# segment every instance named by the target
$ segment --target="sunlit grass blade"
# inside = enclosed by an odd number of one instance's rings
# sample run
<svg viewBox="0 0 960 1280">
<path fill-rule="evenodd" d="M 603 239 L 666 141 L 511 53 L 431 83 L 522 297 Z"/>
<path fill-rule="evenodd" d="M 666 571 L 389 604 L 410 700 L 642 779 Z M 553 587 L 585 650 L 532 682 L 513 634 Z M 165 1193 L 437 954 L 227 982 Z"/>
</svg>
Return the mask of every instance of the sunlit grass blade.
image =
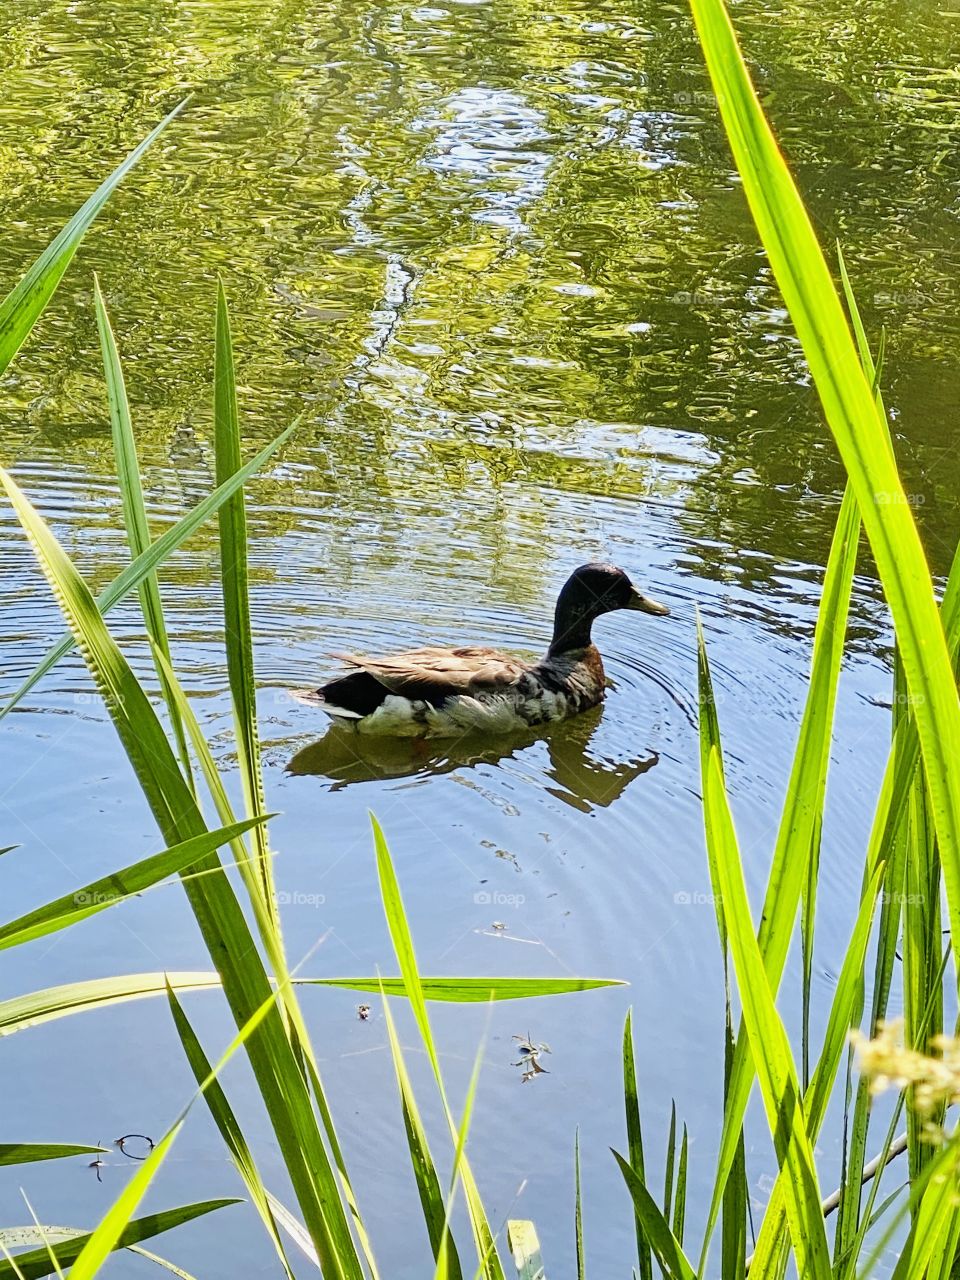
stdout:
<svg viewBox="0 0 960 1280">
<path fill-rule="evenodd" d="M 893 619 L 923 752 L 941 856 L 953 934 L 960 936 L 960 707 L 951 662 L 937 610 L 930 573 L 910 507 L 888 443 L 887 428 L 878 411 L 870 381 L 865 376 L 834 285 L 809 218 L 758 101 L 722 0 L 691 0 L 695 21 L 725 128 L 751 211 L 813 376 L 827 420 L 853 487 Z"/>
<path fill-rule="evenodd" d="M 457 1128 L 445 1213 L 443 1235 L 435 1272 L 434 1280 L 452 1280 L 451 1258 L 452 1252 L 451 1221 L 457 1188 L 461 1178 L 461 1169 L 465 1156 L 465 1148 L 473 1113 L 483 1055 L 482 1041 L 476 1054 L 464 1101 L 460 1122 Z"/>
<path fill-rule="evenodd" d="M 242 486 L 219 508 L 220 562 L 224 607 L 226 659 L 233 706 L 239 764 L 248 816 L 258 816 L 266 810 L 260 760 L 252 636 L 250 622 L 245 501 Z M 235 372 L 227 304 L 222 281 L 218 281 L 215 334 L 214 391 L 215 462 L 217 484 L 222 484 L 242 468 Z M 259 827 L 253 834 L 254 849 L 259 858 L 264 897 L 269 910 L 273 913 L 275 929 L 279 927 L 266 827 Z"/>
<path fill-rule="evenodd" d="M 0 926 L 0 950 L 25 943 L 71 926 L 132 897 L 171 876 L 187 869 L 213 851 L 266 818 L 251 819 L 197 836 L 86 885 L 10 922 Z"/>
<path fill-rule="evenodd" d="M 864 1003 L 864 968 L 877 898 L 883 879 L 883 866 L 877 868 L 864 896 L 844 958 L 828 1018 L 823 1047 L 803 1099 L 805 1123 L 811 1146 L 815 1144 L 819 1135 L 848 1040 L 850 1028 L 859 1023 Z M 756 1277 L 772 1274 L 782 1246 L 786 1225 L 783 1179 L 781 1174 L 774 1185 L 764 1216 L 751 1267 Z"/>
<path fill-rule="evenodd" d="M 787 1035 L 774 1003 L 749 909 L 740 856 L 717 753 L 712 752 L 703 784 L 705 828 L 708 841 L 713 841 L 729 932 L 729 938 L 745 1025 L 780 1169 L 785 1170 L 784 1189 L 788 1224 L 799 1273 L 808 1280 L 823 1280 L 830 1275 L 830 1261 L 821 1208 L 821 1197 L 810 1144 L 805 1128 L 800 1090 Z"/>
<path fill-rule="evenodd" d="M 157 539 L 148 550 L 129 564 L 97 597 L 96 605 L 103 616 L 115 605 L 137 587 L 144 577 L 153 572 L 189 537 L 244 483 L 268 462 L 286 442 L 299 423 L 299 417 L 273 441 L 262 450 L 238 473 L 203 499 L 186 515 Z M 48 651 L 37 666 L 0 709 L 0 720 L 10 713 L 48 672 L 75 646 L 74 636 L 68 633 Z"/>
<path fill-rule="evenodd" d="M 674 1207 L 673 1214 L 673 1233 L 679 1244 L 683 1245 L 686 1205 L 687 1171 L 688 1161 L 688 1132 L 685 1122 L 683 1128 L 677 1170 Z"/>
<path fill-rule="evenodd" d="M 153 708 L 108 630 L 85 583 L 50 531 L 9 476 L 0 469 L 0 479 L 27 534 L 104 700 L 142 789 L 167 842 L 172 844 L 203 833 L 205 826 Z M 297 1054 L 275 1007 L 259 1032 L 249 1039 L 248 1054 L 306 1223 L 329 1275 L 360 1280 L 362 1269 Z M 237 1024 L 242 1026 L 270 993 L 268 978 L 242 910 L 227 876 L 220 874 L 182 881 L 210 954 L 219 966 L 224 990 Z M 193 869 L 215 871 L 221 866 L 216 854 L 210 854 Z"/>
<path fill-rule="evenodd" d="M 382 900 L 390 934 L 406 993 L 434 1074 L 452 1137 L 456 1141 L 457 1128 L 449 1105 L 428 1015 L 413 944 L 395 872 L 383 832 L 375 818 L 371 815 L 378 873 Z M 490 1229 L 468 1160 L 464 1154 L 460 1171 L 477 1252 L 486 1280 L 504 1280 L 504 1272 L 495 1248 L 495 1239 Z"/>
<path fill-rule="evenodd" d="M 676 1157 L 677 1116 L 675 1099 L 671 1101 L 670 1123 L 668 1133 L 666 1149 L 664 1183 L 663 1212 L 665 1220 L 669 1222 L 671 1214 L 674 1184 L 674 1169 Z"/>
<path fill-rule="evenodd" d="M 17 285 L 0 303 L 0 376 L 5 370 L 28 335 L 56 289 L 85 233 L 110 196 L 161 133 L 186 105 L 190 98 L 185 98 L 163 119 L 104 181 L 75 214 L 32 265 Z"/>
<path fill-rule="evenodd" d="M 645 1167 L 632 1027 L 632 1010 L 628 1010 L 624 1026 L 622 1050 L 625 1113 L 629 1163 L 641 1181 L 645 1181 Z M 640 1280 L 652 1280 L 652 1260 L 650 1246 L 640 1214 L 635 1214 L 639 1274 Z"/>
<path fill-rule="evenodd" d="M 674 1236 L 667 1220 L 635 1170 L 614 1149 L 613 1154 L 617 1162 L 633 1201 L 635 1212 L 643 1224 L 646 1237 L 667 1280 L 695 1280 L 695 1273 L 680 1244 Z"/>
<path fill-rule="evenodd" d="M 273 992 L 238 1030 L 221 1056 L 167 1131 L 151 1150 L 104 1215 L 80 1251 L 70 1271 L 71 1280 L 92 1280 L 109 1256 L 116 1248 L 134 1213 L 147 1192 L 183 1126 L 194 1103 L 213 1085 L 223 1068 L 264 1022 L 275 1006 L 277 995 Z"/>
<path fill-rule="evenodd" d="M 162 994 L 165 990 L 164 973 L 143 973 L 87 980 L 54 986 L 0 1001 L 0 1038 L 71 1015 Z M 220 976 L 212 972 L 178 972 L 170 975 L 172 984 L 179 990 L 210 990 L 220 987 Z"/>
<path fill-rule="evenodd" d="M 171 986 L 167 983 L 167 996 L 169 1005 L 185 1054 L 199 1086 L 206 1084 L 203 1095 L 211 1114 L 240 1174 L 252 1202 L 262 1220 L 268 1235 L 276 1250 L 281 1267 L 289 1280 L 293 1280 L 293 1273 L 277 1228 L 266 1189 L 248 1144 L 220 1082 L 215 1078 L 212 1067 L 194 1030 Z"/>
<path fill-rule="evenodd" d="M 808 871 L 818 843 L 835 706 L 860 530 L 860 516 L 849 485 L 843 498 L 827 562 L 813 642 L 809 684 L 770 869 L 757 939 L 771 991 L 776 993 L 782 976 L 804 887 L 809 890 Z M 699 1263 L 702 1272 L 723 1199 L 723 1192 L 738 1156 L 754 1068 L 741 1021 L 728 1073 L 720 1151 Z M 715 696 L 702 631 L 697 624 L 701 707 L 715 708 Z M 701 716 L 701 767 L 714 749 L 722 765 L 722 752 L 716 715 Z"/>
<path fill-rule="evenodd" d="M 98 279 L 94 275 L 94 294 L 96 317 L 106 384 L 113 445 L 127 538 L 133 560 L 148 550 L 152 542 L 144 498 L 137 451 L 124 377 L 117 346 Z M 170 650 L 161 597 L 156 572 L 150 572 L 143 577 L 137 589 L 147 632 L 154 645 L 170 663 Z M 167 705 L 178 748 L 180 763 L 189 782 L 190 776 L 189 754 L 181 721 L 167 689 L 163 672 L 158 666 L 158 674 Z"/>
<path fill-rule="evenodd" d="M 258 928 L 275 980 L 281 983 L 282 1008 L 294 1035 L 294 1045 L 312 1092 L 341 1186 L 371 1276 L 376 1280 L 377 1267 L 331 1114 L 306 1025 L 292 987 L 281 935 L 275 924 L 275 904 L 267 902 L 259 865 L 251 860 L 243 843 L 238 840 L 233 843 L 234 858 L 248 893 Z M 222 822 L 228 823 L 234 820 L 233 809 L 215 762 L 189 701 L 176 676 L 160 653 L 154 654 L 166 674 L 168 687 L 186 728 L 202 773 Z"/>
<path fill-rule="evenodd" d="M 89 1146 L 65 1144 L 37 1143 L 0 1143 L 0 1167 L 5 1166 L 72 1157 L 77 1155 L 101 1153 L 107 1149 L 97 1146 Z"/>
<path fill-rule="evenodd" d="M 625 985 L 616 979 L 572 978 L 476 977 L 446 977 L 421 975 L 420 985 L 424 998 L 431 1001 L 458 1003 L 483 1003 L 560 995 Z M 403 977 L 386 977 L 380 980 L 370 977 L 345 977 L 341 978 L 306 978 L 297 980 L 304 985 L 324 986 L 376 993 L 382 984 L 384 994 L 396 997 L 406 997 L 406 990 Z"/>
<path fill-rule="evenodd" d="M 129 1221 L 116 1240 L 115 1249 L 126 1248 L 207 1214 L 241 1202 L 234 1198 L 222 1198 L 199 1202 L 142 1216 Z M 20 1275 L 29 1280 L 49 1275 L 56 1270 L 46 1247 L 42 1246 L 32 1250 L 13 1255 L 13 1260 L 0 1262 L 0 1280 Z M 51 1227 L 45 1231 L 59 1267 L 70 1267 L 90 1241 L 92 1233 L 77 1231 L 65 1239 L 57 1237 L 62 1234 L 63 1228 Z M 1 1228 L 0 1243 L 9 1249 L 40 1237 L 35 1228 Z"/>
<path fill-rule="evenodd" d="M 405 1133 L 424 1220 L 438 1272 L 442 1263 L 445 1270 L 440 1274 L 461 1278 L 462 1272 L 455 1245 L 448 1237 L 446 1208 L 442 1189 L 407 1069 L 388 1002 L 384 997 L 383 1004 L 385 1022 L 400 1098 Z"/>
<path fill-rule="evenodd" d="M 275 1220 L 308 1259 L 319 1271 L 320 1265 L 315 1249 L 308 1233 L 302 1223 L 273 1195 L 268 1190 L 267 1195 L 269 1204 Z"/>
</svg>

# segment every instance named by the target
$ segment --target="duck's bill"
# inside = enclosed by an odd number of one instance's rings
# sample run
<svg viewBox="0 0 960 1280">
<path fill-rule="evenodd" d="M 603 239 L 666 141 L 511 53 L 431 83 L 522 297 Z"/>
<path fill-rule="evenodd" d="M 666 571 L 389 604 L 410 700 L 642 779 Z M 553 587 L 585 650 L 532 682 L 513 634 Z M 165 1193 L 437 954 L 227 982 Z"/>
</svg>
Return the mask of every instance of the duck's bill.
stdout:
<svg viewBox="0 0 960 1280">
<path fill-rule="evenodd" d="M 628 608 L 632 610 L 640 611 L 657 616 L 668 616 L 670 612 L 669 608 L 664 604 L 644 595 L 634 588 Z"/>
</svg>

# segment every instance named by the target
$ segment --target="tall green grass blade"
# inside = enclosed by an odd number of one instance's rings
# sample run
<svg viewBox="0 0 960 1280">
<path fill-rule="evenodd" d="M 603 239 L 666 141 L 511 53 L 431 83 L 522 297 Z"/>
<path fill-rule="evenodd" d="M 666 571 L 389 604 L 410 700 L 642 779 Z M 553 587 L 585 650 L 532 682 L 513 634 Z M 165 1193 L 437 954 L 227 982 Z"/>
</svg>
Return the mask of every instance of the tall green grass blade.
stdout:
<svg viewBox="0 0 960 1280">
<path fill-rule="evenodd" d="M 452 1137 L 456 1139 L 457 1130 L 448 1101 L 427 1011 L 414 948 L 396 875 L 383 832 L 375 818 L 371 815 L 377 866 L 382 899 L 388 927 L 408 999 L 434 1074 Z M 495 1248 L 495 1239 L 490 1229 L 468 1160 L 464 1154 L 460 1171 L 477 1252 L 486 1280 L 504 1280 L 503 1270 Z"/>
<path fill-rule="evenodd" d="M 636 1214 L 643 1223 L 645 1234 L 667 1280 L 695 1280 L 696 1275 L 681 1246 L 674 1236 L 667 1220 L 635 1170 L 614 1149 L 613 1154 L 617 1162 L 633 1201 Z"/>
<path fill-rule="evenodd" d="M 385 1023 L 399 1092 L 405 1133 L 424 1220 L 438 1272 L 442 1261 L 445 1269 L 442 1274 L 461 1278 L 462 1272 L 455 1246 L 448 1237 L 446 1208 L 443 1194 L 392 1016 L 385 997 L 383 1001 Z"/>
<path fill-rule="evenodd" d="M 114 1248 L 124 1249 L 202 1216 L 233 1204 L 241 1203 L 235 1198 L 221 1198 L 191 1204 L 146 1215 L 130 1220 L 118 1237 Z M 0 1262 L 0 1280 L 19 1275 L 29 1280 L 49 1275 L 56 1270 L 46 1246 L 12 1256 L 14 1260 Z M 50 1226 L 46 1231 L 50 1238 L 57 1265 L 63 1267 L 72 1265 L 90 1241 L 92 1233 L 86 1232 L 71 1233 L 67 1239 L 56 1239 L 64 1229 Z M 2 1228 L 0 1232 L 0 1243 L 6 1248 L 15 1247 L 26 1240 L 40 1238 L 34 1228 Z"/>
<path fill-rule="evenodd" d="M 687 1127 L 684 1122 L 677 1171 L 674 1208 L 673 1233 L 679 1244 L 683 1245 L 685 1218 L 688 1156 L 688 1136 Z"/>
<path fill-rule="evenodd" d="M 835 288 L 806 211 L 760 106 L 722 0 L 692 0 L 692 9 L 720 112 L 753 216 L 812 373 L 826 417 L 853 487 L 893 618 L 927 772 L 953 933 L 960 935 L 960 707 L 950 657 L 935 603 L 932 582 L 919 536 L 889 445 L 887 426 L 878 411 L 870 382 L 865 376 Z"/>
<path fill-rule="evenodd" d="M 124 377 L 117 346 L 98 279 L 94 276 L 95 309 L 107 390 L 113 444 L 127 537 L 133 561 L 147 551 L 152 543 L 142 486 L 139 464 Z M 146 629 L 154 646 L 171 662 L 170 648 L 156 572 L 144 576 L 137 588 Z M 167 688 L 163 671 L 158 666 L 158 675 L 168 708 L 177 744 L 181 766 L 189 782 L 190 776 L 189 755 L 182 724 Z"/>
<path fill-rule="evenodd" d="M 0 1143 L 0 1167 L 71 1157 L 77 1155 L 102 1153 L 106 1148 L 79 1145 L 40 1143 Z"/>
<path fill-rule="evenodd" d="M 267 1196 L 270 1207 L 277 1224 L 282 1228 L 316 1269 L 320 1270 L 320 1263 L 315 1249 L 308 1233 L 303 1225 L 279 1200 L 268 1191 Z"/>
<path fill-rule="evenodd" d="M 0 927 L 0 950 L 25 943 L 71 926 L 135 896 L 172 875 L 185 871 L 208 854 L 266 818 L 251 819 L 211 832 L 197 836 L 86 885 Z"/>
<path fill-rule="evenodd" d="M 721 1277 L 740 1277 L 744 1275 L 746 1257 L 749 1195 L 747 1181 L 745 1146 L 742 1126 L 723 1190 L 721 1210 Z M 727 1109 L 736 1042 L 734 1032 L 729 979 L 725 984 L 724 1102 L 724 1109 Z"/>
<path fill-rule="evenodd" d="M 723 894 L 731 948 L 745 1025 L 780 1168 L 785 1171 L 784 1188 L 788 1224 L 799 1273 L 807 1280 L 825 1280 L 830 1274 L 830 1260 L 821 1209 L 821 1198 L 810 1145 L 805 1128 L 799 1086 L 787 1035 L 776 1009 L 751 918 L 737 842 L 729 809 L 718 754 L 713 750 L 703 784 L 706 839 L 713 842 Z"/>
<path fill-rule="evenodd" d="M 465 1097 L 461 1118 L 457 1131 L 445 1213 L 443 1237 L 433 1280 L 452 1280 L 450 1263 L 452 1240 L 450 1224 L 463 1162 L 467 1138 L 470 1128 L 483 1056 L 483 1043 L 478 1048 Z"/>
<path fill-rule="evenodd" d="M 864 1003 L 864 969 L 876 902 L 883 876 L 883 866 L 875 871 L 873 879 L 863 897 L 857 919 L 842 964 L 829 1014 L 822 1050 L 803 1100 L 805 1124 L 811 1147 L 816 1143 L 844 1054 L 851 1027 L 859 1023 Z M 782 1174 L 775 1184 L 766 1209 L 751 1268 L 754 1275 L 773 1274 L 787 1227 Z"/>
<path fill-rule="evenodd" d="M 286 442 L 299 423 L 299 417 L 272 442 L 262 450 L 238 473 L 199 502 L 190 512 L 152 543 L 150 549 L 131 562 L 97 597 L 97 606 L 103 616 L 138 586 L 145 576 L 153 572 L 189 537 L 248 479 L 266 464 Z M 47 673 L 74 647 L 75 639 L 68 633 L 48 651 L 38 665 L 0 709 L 0 720 L 10 713 Z"/>
<path fill-rule="evenodd" d="M 624 1025 L 622 1054 L 625 1110 L 629 1163 L 641 1181 L 645 1181 L 645 1168 L 632 1028 L 632 1010 L 628 1010 Z M 650 1246 L 641 1217 L 635 1213 L 639 1276 L 641 1280 L 652 1280 L 652 1259 Z"/>
<path fill-rule="evenodd" d="M 88 589 L 50 531 L 9 476 L 0 469 L 0 477 L 100 690 L 141 786 L 167 843 L 172 844 L 203 833 L 204 824 L 151 704 L 107 630 Z M 329 1276 L 361 1280 L 362 1269 L 339 1197 L 339 1189 L 323 1144 L 300 1063 L 276 1008 L 248 1044 L 248 1054 L 307 1224 Z M 205 941 L 221 974 L 223 988 L 238 1025 L 242 1026 L 270 993 L 269 981 L 239 903 L 225 874 L 184 880 L 184 886 Z M 220 865 L 217 855 L 211 853 L 195 870 L 216 870 Z"/>
<path fill-rule="evenodd" d="M 168 1003 L 189 1064 L 199 1087 L 206 1085 L 203 1095 L 212 1116 L 276 1251 L 281 1267 L 289 1280 L 293 1280 L 293 1273 L 282 1242 L 263 1181 L 246 1140 L 221 1084 L 216 1078 L 207 1056 L 172 987 L 167 983 Z"/>
<path fill-rule="evenodd" d="M 71 1280 L 92 1280 L 109 1256 L 116 1248 L 133 1215 L 152 1183 L 184 1124 L 192 1105 L 215 1083 L 219 1074 L 237 1051 L 256 1031 L 275 1007 L 277 995 L 272 992 L 263 1003 L 238 1030 L 223 1053 L 169 1129 L 151 1150 L 86 1241 L 71 1269 Z"/>
<path fill-rule="evenodd" d="M 240 771 L 248 817 L 262 815 L 266 809 L 260 759 L 252 636 L 250 623 L 246 515 L 242 486 L 219 508 L 220 560 L 224 605 L 227 666 L 233 706 Z M 223 484 L 241 470 L 242 464 L 234 363 L 228 311 L 223 284 L 219 280 L 216 306 L 214 381 L 215 465 L 217 484 Z M 263 895 L 276 930 L 280 931 L 266 827 L 260 825 L 253 834 L 254 850 L 259 859 Z"/>
<path fill-rule="evenodd" d="M 626 985 L 620 981 L 609 979 L 574 978 L 476 977 L 429 977 L 421 975 L 420 986 L 426 1000 L 457 1003 L 480 1003 L 561 995 Z M 385 996 L 406 997 L 403 977 L 386 977 L 379 980 L 372 977 L 344 977 L 298 979 L 304 984 L 376 993 L 381 982 Z"/>
<path fill-rule="evenodd" d="M 674 1169 L 676 1157 L 677 1116 L 675 1100 L 671 1100 L 671 1111 L 666 1150 L 664 1184 L 663 1213 L 665 1220 L 669 1221 L 671 1214 L 674 1183 Z"/>
<path fill-rule="evenodd" d="M 186 105 L 190 98 L 185 98 L 158 124 L 93 193 L 28 270 L 22 279 L 0 304 L 0 376 L 8 366 L 45 308 L 56 289 L 85 233 L 112 193 L 134 167 L 157 138 Z"/>
<path fill-rule="evenodd" d="M 775 994 L 781 980 L 804 887 L 809 889 L 808 870 L 819 840 L 820 817 L 825 789 L 836 697 L 860 531 L 860 517 L 851 488 L 846 488 L 829 554 L 814 637 L 809 684 L 766 890 L 757 938 L 771 991 Z M 741 1019 L 727 1081 L 723 1123 L 716 1175 L 704 1233 L 699 1266 L 703 1271 L 727 1180 L 739 1158 L 743 1121 L 755 1070 Z M 723 762 L 716 714 L 701 717 L 701 766 L 714 749 Z M 701 706 L 715 707 L 715 699 L 702 632 L 698 632 L 698 664 L 700 672 Z"/>
</svg>

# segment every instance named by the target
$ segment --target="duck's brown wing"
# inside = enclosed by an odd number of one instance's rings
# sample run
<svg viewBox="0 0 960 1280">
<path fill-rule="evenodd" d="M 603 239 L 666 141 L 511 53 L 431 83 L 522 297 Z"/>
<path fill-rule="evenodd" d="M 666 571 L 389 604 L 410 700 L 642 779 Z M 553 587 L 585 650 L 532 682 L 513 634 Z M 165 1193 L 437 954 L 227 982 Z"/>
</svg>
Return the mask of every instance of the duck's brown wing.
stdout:
<svg viewBox="0 0 960 1280">
<path fill-rule="evenodd" d="M 529 670 L 529 666 L 521 660 L 494 649 L 479 647 L 444 648 L 427 647 L 378 657 L 369 657 L 342 653 L 335 656 L 367 673 L 391 693 L 415 700 L 424 700 L 437 707 L 451 697 L 503 692 L 515 686 Z"/>
</svg>

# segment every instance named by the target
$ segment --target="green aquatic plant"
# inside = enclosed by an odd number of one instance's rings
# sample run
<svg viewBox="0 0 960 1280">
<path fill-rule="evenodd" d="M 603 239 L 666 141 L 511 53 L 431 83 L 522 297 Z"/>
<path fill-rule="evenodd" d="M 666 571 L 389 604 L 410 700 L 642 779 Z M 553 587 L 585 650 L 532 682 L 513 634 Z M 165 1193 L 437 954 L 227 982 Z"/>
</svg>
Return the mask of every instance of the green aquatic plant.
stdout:
<svg viewBox="0 0 960 1280">
<path fill-rule="evenodd" d="M 465 1150 L 476 1072 L 459 1122 L 451 1110 L 425 1003 L 531 998 L 611 986 L 609 980 L 420 976 L 386 839 L 375 822 L 373 840 L 384 907 L 400 973 L 316 980 L 291 973 L 284 948 L 273 871 L 257 732 L 243 484 L 273 457 L 297 424 L 244 464 L 227 302 L 222 285 L 217 292 L 214 343 L 214 415 L 217 488 L 160 538 L 152 540 L 120 356 L 100 284 L 94 281 L 94 297 L 118 478 L 132 563 L 97 599 L 13 477 L 0 467 L 0 480 L 68 624 L 70 635 L 54 647 L 2 710 L 4 715 L 74 644 L 80 649 L 167 845 L 164 850 L 0 926 L 0 948 L 22 945 L 118 906 L 174 875 L 179 876 L 214 964 L 214 973 L 125 975 L 46 989 L 6 1000 L 0 1008 L 0 1032 L 8 1034 L 54 1019 L 164 992 L 185 1053 L 209 1109 L 287 1276 L 294 1274 L 288 1251 L 290 1240 L 328 1277 L 355 1280 L 379 1275 L 370 1234 L 354 1193 L 297 993 L 304 985 L 348 987 L 411 1003 L 451 1132 L 454 1171 L 444 1199 L 396 1035 L 390 1035 L 406 1132 L 438 1278 L 463 1275 L 449 1221 L 457 1188 L 463 1186 L 481 1276 L 504 1280 L 495 1231 L 487 1219 Z M 227 671 L 233 704 L 245 814 L 237 818 L 212 753 L 173 668 L 157 572 L 171 552 L 216 511 L 219 519 Z M 110 1253 L 234 1201 L 207 1201 L 139 1219 L 133 1216 L 189 1113 L 187 1106 L 92 1232 L 42 1227 L 0 1231 L 0 1275 L 44 1275 L 68 1265 L 75 1277 L 93 1277 Z M 8 363 L 36 323 L 94 215 L 178 107 L 103 184 L 0 306 L 0 354 Z M 269 1192 L 218 1076 L 221 1065 L 242 1048 L 249 1060 L 299 1208 L 299 1217 Z M 110 606 L 136 589 L 155 663 L 166 725 L 105 624 Z M 214 1069 L 177 995 L 190 990 L 221 990 L 236 1020 L 238 1033 Z M 23 1143 L 5 1148 L 7 1163 L 74 1155 L 86 1148 Z M 253 929 L 218 852 L 229 847 L 252 915 Z M 207 827 L 201 781 L 222 825 Z M 39 1244 L 33 1251 L 10 1256 L 7 1245 Z"/>
</svg>

